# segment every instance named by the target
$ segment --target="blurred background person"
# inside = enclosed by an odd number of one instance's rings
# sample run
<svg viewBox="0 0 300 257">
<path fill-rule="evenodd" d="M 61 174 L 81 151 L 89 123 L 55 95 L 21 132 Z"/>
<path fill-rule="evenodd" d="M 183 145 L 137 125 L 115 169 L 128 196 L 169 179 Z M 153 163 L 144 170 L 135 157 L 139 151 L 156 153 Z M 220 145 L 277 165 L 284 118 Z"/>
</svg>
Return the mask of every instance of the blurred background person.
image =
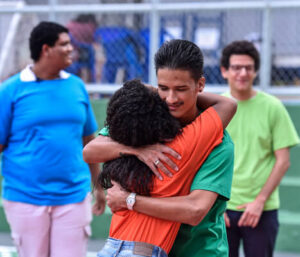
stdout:
<svg viewBox="0 0 300 257">
<path fill-rule="evenodd" d="M 235 158 L 231 197 L 225 215 L 229 247 L 229 257 L 239 257 L 239 247 L 242 240 L 245 257 L 272 257 L 279 225 L 278 220 L 279 197 L 278 186 L 280 182 L 290 165 L 290 158 L 289 149 L 299 143 L 298 135 L 288 113 L 280 100 L 264 92 L 255 90 L 253 84 L 260 66 L 260 56 L 254 44 L 248 41 L 234 41 L 223 49 L 221 60 L 221 73 L 228 83 L 230 90 L 225 95 L 236 100 L 238 104 L 237 112 L 227 129 L 235 145 Z"/>
<path fill-rule="evenodd" d="M 20 257 L 40 257 L 59 256 L 64 257 L 85 256 L 87 240 L 90 233 L 90 223 L 92 218 L 90 189 L 91 177 L 95 181 L 99 172 L 99 165 L 87 165 L 82 159 L 82 149 L 85 144 L 94 138 L 93 134 L 97 128 L 96 123 L 84 84 L 81 79 L 62 70 L 72 63 L 71 54 L 73 50 L 67 28 L 53 22 L 41 22 L 31 32 L 29 41 L 31 54 L 34 64 L 29 66 L 3 83 L 0 88 L 1 111 L 0 116 L 0 151 L 3 151 L 2 174 L 4 178 L 2 195 L 5 212 L 11 231 L 12 236 Z M 99 187 L 96 191 L 98 201 L 94 207 L 95 213 L 99 214 L 103 212 L 105 203 L 103 190 Z"/>
</svg>

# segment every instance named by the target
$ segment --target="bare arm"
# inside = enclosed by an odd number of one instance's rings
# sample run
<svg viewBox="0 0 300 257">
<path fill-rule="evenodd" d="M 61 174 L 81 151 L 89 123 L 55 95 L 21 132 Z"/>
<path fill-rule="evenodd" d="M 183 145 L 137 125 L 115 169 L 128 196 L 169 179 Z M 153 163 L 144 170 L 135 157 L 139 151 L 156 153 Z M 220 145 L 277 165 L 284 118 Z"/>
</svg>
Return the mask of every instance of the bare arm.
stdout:
<svg viewBox="0 0 300 257">
<path fill-rule="evenodd" d="M 216 111 L 221 119 L 223 124 L 223 128 L 225 129 L 234 115 L 237 109 L 237 104 L 233 99 L 215 94 L 204 92 L 198 94 L 197 102 L 197 106 L 202 109 L 206 109 L 210 107 L 211 105 Z"/>
<path fill-rule="evenodd" d="M 123 145 L 114 141 L 110 138 L 105 136 L 98 136 L 90 142 L 84 147 L 83 154 L 84 160 L 88 163 L 94 163 L 105 162 L 119 157 L 123 155 L 134 155 L 143 162 L 153 171 L 155 175 L 162 179 L 161 175 L 159 174 L 158 169 L 159 167 L 166 175 L 172 176 L 172 173 L 168 170 L 164 164 L 166 164 L 172 169 L 176 171 L 178 170 L 177 166 L 165 154 L 170 154 L 175 158 L 180 159 L 180 156 L 172 149 L 162 144 L 157 144 L 143 147 L 135 148 Z M 161 161 L 157 166 L 153 165 L 156 160 L 160 160 Z"/>
<path fill-rule="evenodd" d="M 290 161 L 289 148 L 281 148 L 283 149 L 276 150 L 274 154 L 275 154 L 276 161 L 271 172 L 269 177 L 258 195 L 254 201 L 250 203 L 246 203 L 238 207 L 245 210 L 239 221 L 238 226 L 247 226 L 256 227 L 260 219 L 265 203 L 272 193 L 277 187 L 279 185 L 282 178 L 288 169 L 290 165 Z"/>
<path fill-rule="evenodd" d="M 202 92 L 198 94 L 197 101 L 197 105 L 199 108 L 204 110 L 212 106 L 214 107 L 221 119 L 223 124 L 223 128 L 225 129 L 234 115 L 237 109 L 237 103 L 233 99 L 219 95 L 206 92 Z M 154 91 L 155 92 L 157 92 L 157 88 L 154 87 L 148 84 L 145 84 L 146 87 Z"/>
<path fill-rule="evenodd" d="M 4 149 L 4 145 L 0 144 L 0 154 Z"/>
<path fill-rule="evenodd" d="M 136 202 L 134 206 L 134 210 L 141 213 L 158 218 L 188 224 L 194 226 L 200 223 L 211 208 L 217 198 L 218 194 L 214 192 L 203 190 L 194 190 L 189 195 L 164 198 L 156 198 L 136 195 Z M 123 209 L 127 209 L 126 203 L 126 199 L 129 194 L 129 192 L 124 191 L 118 184 L 114 182 L 114 186 L 107 191 L 107 203 L 113 212 Z"/>
<path fill-rule="evenodd" d="M 100 168 L 98 163 L 88 163 L 91 174 L 92 179 L 92 183 L 95 185 L 96 185 L 97 179 L 100 172 Z M 85 146 L 91 141 L 95 138 L 94 135 L 88 135 L 90 136 L 85 136 L 82 138 L 83 142 L 84 147 Z"/>
<path fill-rule="evenodd" d="M 85 146 L 83 150 L 83 156 L 84 160 L 88 163 L 101 163 L 114 159 L 119 158 L 122 154 L 127 155 L 135 155 L 135 149 L 131 147 L 123 145 L 112 140 L 110 137 L 99 135 Z"/>
<path fill-rule="evenodd" d="M 103 188 L 97 183 L 97 179 L 100 172 L 100 167 L 98 163 L 92 163 L 87 165 L 89 165 L 89 167 L 90 171 L 93 185 L 94 185 L 93 193 L 94 193 L 95 200 L 96 200 L 94 205 L 93 206 L 93 213 L 97 215 L 99 215 L 103 213 L 105 209 L 105 196 Z M 89 143 L 89 142 L 95 138 L 94 135 L 90 135 L 88 136 L 84 136 L 82 140 L 83 140 L 83 144 L 84 146 Z"/>
</svg>

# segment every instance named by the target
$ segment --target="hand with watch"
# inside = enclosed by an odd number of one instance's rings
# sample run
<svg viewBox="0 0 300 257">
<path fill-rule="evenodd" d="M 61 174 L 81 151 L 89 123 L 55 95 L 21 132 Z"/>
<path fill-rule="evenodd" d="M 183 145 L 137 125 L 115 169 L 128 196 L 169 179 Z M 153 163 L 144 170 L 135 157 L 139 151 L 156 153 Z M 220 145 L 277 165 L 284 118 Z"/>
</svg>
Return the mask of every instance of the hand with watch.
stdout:
<svg viewBox="0 0 300 257">
<path fill-rule="evenodd" d="M 136 194 L 125 191 L 117 182 L 113 181 L 112 182 L 113 187 L 112 187 L 107 190 L 106 201 L 107 199 L 107 204 L 113 213 L 119 211 L 128 209 L 132 211 L 136 200 Z"/>
<path fill-rule="evenodd" d="M 127 208 L 130 210 L 133 210 L 134 205 L 136 201 L 136 193 L 130 193 L 126 199 Z"/>
</svg>

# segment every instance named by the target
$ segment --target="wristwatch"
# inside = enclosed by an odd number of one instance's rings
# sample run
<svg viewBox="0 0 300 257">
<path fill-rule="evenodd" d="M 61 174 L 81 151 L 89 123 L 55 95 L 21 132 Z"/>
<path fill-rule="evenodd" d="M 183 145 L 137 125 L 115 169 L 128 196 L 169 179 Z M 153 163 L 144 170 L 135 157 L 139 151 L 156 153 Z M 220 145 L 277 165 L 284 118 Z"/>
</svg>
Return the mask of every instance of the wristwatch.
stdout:
<svg viewBox="0 0 300 257">
<path fill-rule="evenodd" d="M 136 201 L 136 193 L 130 193 L 128 197 L 126 199 L 127 208 L 130 210 L 133 210 L 133 207 Z"/>
</svg>

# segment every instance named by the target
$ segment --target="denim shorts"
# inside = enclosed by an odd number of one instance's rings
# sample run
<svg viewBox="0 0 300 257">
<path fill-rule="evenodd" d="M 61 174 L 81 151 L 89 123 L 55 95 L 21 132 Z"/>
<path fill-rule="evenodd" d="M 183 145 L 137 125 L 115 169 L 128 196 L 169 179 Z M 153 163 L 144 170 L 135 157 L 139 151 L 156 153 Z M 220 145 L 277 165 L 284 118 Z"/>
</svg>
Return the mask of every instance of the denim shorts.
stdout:
<svg viewBox="0 0 300 257">
<path fill-rule="evenodd" d="M 127 241 L 119 240 L 111 238 L 108 238 L 106 242 L 106 243 L 102 249 L 97 255 L 97 257 L 166 257 L 168 256 L 165 251 L 161 248 L 157 246 L 155 246 L 151 244 L 140 242 Z"/>
</svg>

